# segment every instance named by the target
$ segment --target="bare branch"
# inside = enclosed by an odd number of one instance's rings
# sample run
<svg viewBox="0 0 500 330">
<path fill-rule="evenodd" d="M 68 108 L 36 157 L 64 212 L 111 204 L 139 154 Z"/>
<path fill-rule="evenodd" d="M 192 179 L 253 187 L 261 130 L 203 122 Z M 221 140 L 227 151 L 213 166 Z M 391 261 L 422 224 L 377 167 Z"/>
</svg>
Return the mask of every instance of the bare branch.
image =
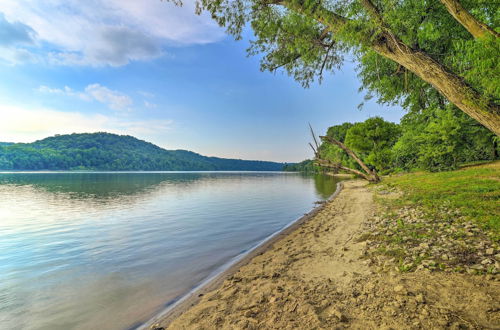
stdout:
<svg viewBox="0 0 500 330">
<path fill-rule="evenodd" d="M 310 123 L 309 124 L 310 131 L 314 141 L 316 148 L 316 150 L 319 150 L 319 144 L 317 140 L 314 132 L 312 127 Z"/>
<path fill-rule="evenodd" d="M 316 158 L 318 156 L 318 152 L 317 151 L 311 143 L 308 143 L 309 145 L 312 149 L 315 155 Z"/>
</svg>

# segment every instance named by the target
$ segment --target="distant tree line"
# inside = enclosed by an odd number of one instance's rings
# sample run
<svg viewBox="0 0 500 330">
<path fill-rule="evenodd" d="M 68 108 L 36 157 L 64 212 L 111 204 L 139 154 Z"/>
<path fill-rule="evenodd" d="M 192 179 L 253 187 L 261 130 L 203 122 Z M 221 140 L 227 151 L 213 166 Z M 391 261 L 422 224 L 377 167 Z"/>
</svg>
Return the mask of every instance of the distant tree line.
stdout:
<svg viewBox="0 0 500 330">
<path fill-rule="evenodd" d="M 107 133 L 86 133 L 82 134 L 58 135 L 31 143 L 0 143 L 0 170 L 142 170 L 146 171 L 157 170 L 242 170 L 265 171 L 281 171 L 284 164 L 280 163 L 260 161 L 251 161 L 236 159 L 228 159 L 213 157 L 207 157 L 185 150 L 165 150 L 153 144 L 135 138 L 131 136 L 123 136 Z"/>
<path fill-rule="evenodd" d="M 320 170 L 319 169 L 316 165 L 315 167 L 313 160 L 308 159 L 299 163 L 287 164 L 284 165 L 283 170 L 286 171 L 295 172 L 316 173 Z"/>
</svg>

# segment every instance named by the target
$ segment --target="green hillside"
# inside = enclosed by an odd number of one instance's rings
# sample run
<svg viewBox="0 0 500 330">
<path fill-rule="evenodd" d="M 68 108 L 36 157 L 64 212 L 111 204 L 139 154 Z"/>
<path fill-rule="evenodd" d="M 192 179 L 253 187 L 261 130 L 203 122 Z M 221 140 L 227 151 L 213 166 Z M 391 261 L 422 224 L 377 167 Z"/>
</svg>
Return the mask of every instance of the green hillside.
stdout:
<svg viewBox="0 0 500 330">
<path fill-rule="evenodd" d="M 146 171 L 161 170 L 242 170 L 265 171 L 282 171 L 284 164 L 272 162 L 208 157 L 186 150 L 166 150 L 148 142 L 140 140 L 131 136 L 118 135 L 107 133 L 84 133 L 82 134 L 58 135 L 30 143 L 22 143 L 10 144 L 0 143 L 0 170 L 142 170 Z"/>
</svg>

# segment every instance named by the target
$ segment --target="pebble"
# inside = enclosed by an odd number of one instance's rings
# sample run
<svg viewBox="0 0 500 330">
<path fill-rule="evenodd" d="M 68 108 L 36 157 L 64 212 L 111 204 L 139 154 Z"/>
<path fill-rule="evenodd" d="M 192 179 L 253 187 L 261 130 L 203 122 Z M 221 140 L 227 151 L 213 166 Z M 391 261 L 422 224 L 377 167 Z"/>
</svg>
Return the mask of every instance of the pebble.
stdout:
<svg viewBox="0 0 500 330">
<path fill-rule="evenodd" d="M 492 263 L 493 263 L 493 261 L 489 259 L 485 259 L 481 261 L 482 266 L 483 265 L 486 265 Z"/>
<path fill-rule="evenodd" d="M 418 294 L 415 296 L 415 300 L 419 303 L 425 303 L 425 299 L 423 295 L 422 294 Z"/>
<path fill-rule="evenodd" d="M 403 293 L 404 289 L 404 286 L 400 285 L 396 285 L 394 288 L 394 291 L 397 293 Z"/>
</svg>

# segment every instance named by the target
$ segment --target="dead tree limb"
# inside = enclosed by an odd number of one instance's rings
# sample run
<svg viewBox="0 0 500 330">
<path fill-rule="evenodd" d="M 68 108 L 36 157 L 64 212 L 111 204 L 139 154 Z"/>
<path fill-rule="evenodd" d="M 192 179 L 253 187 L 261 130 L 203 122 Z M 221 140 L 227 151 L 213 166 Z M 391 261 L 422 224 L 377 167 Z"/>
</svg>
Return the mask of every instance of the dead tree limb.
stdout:
<svg viewBox="0 0 500 330">
<path fill-rule="evenodd" d="M 359 176 L 371 182 L 375 182 L 374 181 L 372 177 L 358 170 L 354 169 L 344 166 L 339 163 L 335 163 L 331 161 L 320 159 L 316 159 L 315 162 L 318 166 L 326 168 L 331 168 L 337 170 L 342 170 Z"/>
<path fill-rule="evenodd" d="M 380 180 L 375 170 L 370 170 L 358 156 L 351 150 L 341 142 L 337 140 L 327 136 L 320 136 L 320 139 L 329 143 L 336 145 L 346 152 L 346 153 L 358 163 L 366 173 L 364 173 L 361 171 L 344 166 L 339 162 L 335 162 L 328 160 L 322 159 L 319 152 L 320 146 L 317 139 L 313 129 L 311 125 L 309 124 L 310 131 L 313 138 L 314 144 L 310 143 L 309 144 L 313 151 L 315 156 L 315 160 L 314 163 L 320 167 L 333 169 L 337 171 L 341 170 L 349 172 L 359 176 L 371 182 L 379 182 Z"/>
<path fill-rule="evenodd" d="M 375 182 L 379 182 L 381 180 L 380 179 L 375 170 L 371 170 L 355 153 L 344 144 L 341 142 L 331 137 L 327 136 L 319 136 L 322 140 L 332 144 L 336 145 L 343 150 L 353 159 L 357 162 L 370 178 L 369 181 Z"/>
</svg>

